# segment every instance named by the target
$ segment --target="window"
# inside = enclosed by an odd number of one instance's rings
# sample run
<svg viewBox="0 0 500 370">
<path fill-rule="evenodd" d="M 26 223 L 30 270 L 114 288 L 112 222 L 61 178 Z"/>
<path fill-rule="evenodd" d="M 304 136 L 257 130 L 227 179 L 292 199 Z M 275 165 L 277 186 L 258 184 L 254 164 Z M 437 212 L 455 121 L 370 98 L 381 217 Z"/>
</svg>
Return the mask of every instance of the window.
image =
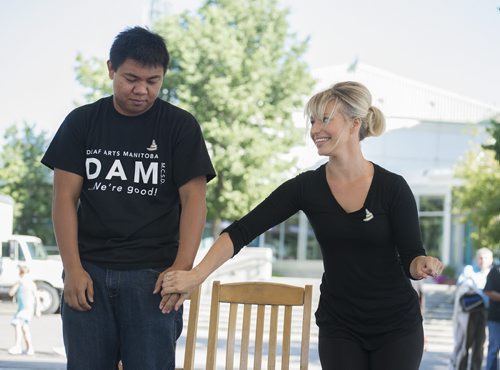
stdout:
<svg viewBox="0 0 500 370">
<path fill-rule="evenodd" d="M 27 245 L 29 250 L 32 257 L 32 259 L 39 260 L 44 260 L 48 259 L 48 256 L 46 251 L 44 247 L 41 243 L 37 242 L 27 242 Z"/>
<path fill-rule="evenodd" d="M 427 254 L 433 256 L 437 257 L 441 257 L 441 253 L 443 238 L 443 217 L 420 217 L 422 239 L 423 245 L 426 250 Z"/>
<path fill-rule="evenodd" d="M 298 231 L 299 227 L 298 226 L 299 215 L 297 213 L 284 222 L 272 228 L 266 232 L 265 242 L 272 247 L 274 257 L 281 260 L 296 259 L 297 257 Z"/>
<path fill-rule="evenodd" d="M 11 253 L 10 242 L 8 241 L 3 241 L 2 244 L 2 252 L 1 256 L 6 258 L 11 257 Z"/>
<path fill-rule="evenodd" d="M 18 260 L 21 261 L 26 261 L 26 258 L 21 247 L 20 247 L 19 243 L 16 242 L 15 245 L 15 250 L 17 250 L 18 256 Z"/>
<path fill-rule="evenodd" d="M 15 260 L 18 258 L 17 253 L 20 253 L 20 258 L 24 258 L 20 249 L 18 242 L 14 240 L 10 240 L 2 242 L 2 257 L 10 258 L 11 259 Z"/>
<path fill-rule="evenodd" d="M 307 252 L 306 256 L 307 260 L 320 260 L 322 259 L 322 255 L 321 250 L 319 244 L 309 223 L 308 224 L 307 246 Z"/>
<path fill-rule="evenodd" d="M 427 254 L 432 256 L 441 257 L 443 245 L 443 232 L 445 196 L 441 195 L 420 195 L 417 202 L 419 210 L 420 222 L 423 246 L 426 250 Z"/>
<path fill-rule="evenodd" d="M 444 208 L 444 196 L 420 196 L 419 201 L 419 210 L 422 212 L 442 212 Z"/>
</svg>

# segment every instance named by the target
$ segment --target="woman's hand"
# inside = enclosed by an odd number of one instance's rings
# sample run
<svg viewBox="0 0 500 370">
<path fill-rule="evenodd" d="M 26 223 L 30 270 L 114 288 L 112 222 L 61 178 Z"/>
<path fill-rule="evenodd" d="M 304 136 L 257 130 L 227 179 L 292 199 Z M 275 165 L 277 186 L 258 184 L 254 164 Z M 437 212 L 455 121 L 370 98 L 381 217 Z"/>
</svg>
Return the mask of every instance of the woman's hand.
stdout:
<svg viewBox="0 0 500 370">
<path fill-rule="evenodd" d="M 189 270 L 191 271 L 174 270 L 168 271 L 163 275 L 163 279 L 161 292 L 162 300 L 160 304 L 160 308 L 163 313 L 169 313 L 172 308 L 177 311 L 183 303 L 191 294 L 196 287 L 202 283 L 202 279 L 198 275 L 196 269 Z M 174 294 L 180 295 L 179 296 L 173 307 L 168 306 L 165 298 Z"/>
<path fill-rule="evenodd" d="M 410 265 L 410 273 L 413 279 L 419 280 L 424 278 L 431 277 L 435 277 L 441 274 L 444 267 L 443 263 L 438 259 L 434 257 L 430 256 L 416 256 L 412 261 Z"/>
<path fill-rule="evenodd" d="M 232 241 L 227 233 L 222 233 L 212 246 L 199 264 L 191 270 L 187 271 L 181 266 L 172 266 L 160 275 L 155 288 L 154 293 L 158 293 L 161 287 L 161 293 L 162 299 L 160 303 L 160 310 L 164 313 L 168 313 L 173 309 L 178 310 L 182 304 L 190 295 L 195 288 L 199 285 L 214 271 L 233 256 L 234 250 Z"/>
</svg>

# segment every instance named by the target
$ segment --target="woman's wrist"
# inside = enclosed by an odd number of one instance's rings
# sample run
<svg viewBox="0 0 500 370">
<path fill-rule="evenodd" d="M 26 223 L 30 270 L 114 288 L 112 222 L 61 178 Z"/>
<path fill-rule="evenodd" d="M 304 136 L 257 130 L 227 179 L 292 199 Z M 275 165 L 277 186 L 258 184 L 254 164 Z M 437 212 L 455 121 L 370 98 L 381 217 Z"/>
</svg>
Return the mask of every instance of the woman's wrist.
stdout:
<svg viewBox="0 0 500 370">
<path fill-rule="evenodd" d="M 200 267 L 200 265 L 196 265 L 191 271 L 194 275 L 194 280 L 196 283 L 196 285 L 199 285 L 203 283 L 208 275 L 208 273 L 204 273 Z"/>
<path fill-rule="evenodd" d="M 416 280 L 420 280 L 424 277 L 418 275 L 417 272 L 417 261 L 419 258 L 426 257 L 421 255 L 413 258 L 412 262 L 411 260 L 409 271 L 412 279 Z"/>
</svg>

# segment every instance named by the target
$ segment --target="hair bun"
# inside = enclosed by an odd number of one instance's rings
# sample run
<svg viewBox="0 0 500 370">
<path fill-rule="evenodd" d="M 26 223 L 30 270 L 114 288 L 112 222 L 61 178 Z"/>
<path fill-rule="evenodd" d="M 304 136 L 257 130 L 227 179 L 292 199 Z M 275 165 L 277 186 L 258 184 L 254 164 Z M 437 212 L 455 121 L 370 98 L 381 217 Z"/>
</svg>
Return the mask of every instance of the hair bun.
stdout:
<svg viewBox="0 0 500 370">
<path fill-rule="evenodd" d="M 382 134 L 385 130 L 385 119 L 383 113 L 377 108 L 373 106 L 369 106 L 368 113 L 366 117 L 367 127 L 370 136 L 378 136 Z"/>
</svg>

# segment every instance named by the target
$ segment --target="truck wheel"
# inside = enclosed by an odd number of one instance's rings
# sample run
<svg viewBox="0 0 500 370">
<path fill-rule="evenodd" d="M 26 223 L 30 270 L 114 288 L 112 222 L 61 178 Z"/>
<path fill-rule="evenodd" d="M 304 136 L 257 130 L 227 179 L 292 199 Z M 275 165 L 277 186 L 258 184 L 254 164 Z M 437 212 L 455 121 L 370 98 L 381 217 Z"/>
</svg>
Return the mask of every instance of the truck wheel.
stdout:
<svg viewBox="0 0 500 370">
<path fill-rule="evenodd" d="M 60 304 L 60 296 L 58 290 L 48 284 L 44 282 L 36 282 L 37 287 L 40 300 L 42 314 L 52 314 L 58 312 Z"/>
</svg>

